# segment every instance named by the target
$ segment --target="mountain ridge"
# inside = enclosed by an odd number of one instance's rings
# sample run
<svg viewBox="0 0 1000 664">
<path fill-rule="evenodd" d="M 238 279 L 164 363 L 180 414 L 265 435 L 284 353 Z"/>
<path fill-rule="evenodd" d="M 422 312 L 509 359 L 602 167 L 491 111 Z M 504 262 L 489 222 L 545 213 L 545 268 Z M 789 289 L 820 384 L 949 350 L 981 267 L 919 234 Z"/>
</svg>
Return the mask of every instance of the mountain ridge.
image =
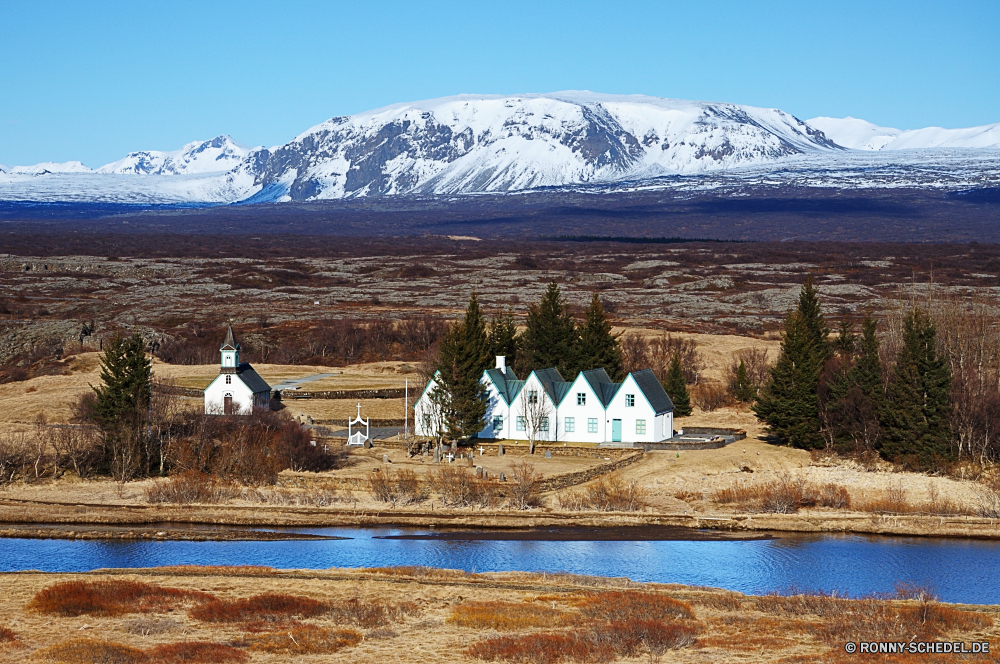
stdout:
<svg viewBox="0 0 1000 664">
<path fill-rule="evenodd" d="M 736 104 L 574 91 L 541 94 L 503 95 L 462 95 L 395 104 L 348 116 L 333 117 L 306 130 L 289 142 L 268 148 L 243 146 L 227 135 L 190 143 L 175 151 L 139 151 L 92 171 L 79 162 L 0 168 L 0 200 L 111 200 L 141 202 L 246 203 L 301 201 L 409 194 L 444 195 L 515 192 L 551 187 L 612 187 L 684 177 L 684 187 L 747 176 L 754 179 L 774 177 L 836 182 L 838 169 L 852 181 L 886 186 L 895 173 L 924 179 L 919 161 L 907 156 L 881 158 L 883 165 L 873 170 L 859 154 L 918 148 L 922 140 L 936 148 L 1000 146 L 1000 124 L 962 130 L 901 130 L 877 126 L 854 118 L 816 118 L 805 122 L 781 110 Z M 959 168 L 995 172 L 990 159 L 977 156 Z M 933 159 L 949 168 L 963 160 L 943 152 Z M 953 181 L 976 180 L 963 174 Z"/>
</svg>

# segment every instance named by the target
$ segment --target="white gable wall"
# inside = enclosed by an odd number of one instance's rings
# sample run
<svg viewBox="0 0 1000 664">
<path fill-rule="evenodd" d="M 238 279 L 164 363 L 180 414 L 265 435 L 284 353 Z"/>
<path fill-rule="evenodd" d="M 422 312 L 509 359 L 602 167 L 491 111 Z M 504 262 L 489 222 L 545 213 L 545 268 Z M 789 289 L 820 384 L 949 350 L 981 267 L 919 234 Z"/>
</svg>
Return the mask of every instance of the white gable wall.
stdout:
<svg viewBox="0 0 1000 664">
<path fill-rule="evenodd" d="M 621 419 L 621 442 L 625 443 L 640 442 L 655 442 L 660 439 L 656 438 L 655 425 L 656 413 L 650 405 L 632 376 L 628 375 L 608 407 L 606 417 L 607 435 L 606 442 L 613 442 L 615 419 Z M 628 405 L 630 395 L 633 406 Z"/>
<path fill-rule="evenodd" d="M 606 418 L 604 409 L 600 399 L 591 386 L 582 374 L 578 374 L 577 378 L 559 406 L 558 415 L 560 428 L 559 433 L 559 440 L 570 442 L 601 443 L 605 441 Z M 567 418 L 572 418 L 575 431 L 571 432 L 567 430 L 566 422 Z M 596 427 L 596 432 L 590 432 L 588 426 L 589 420 L 593 420 Z M 585 403 L 582 405 L 578 404 L 578 394 L 583 394 Z"/>
<path fill-rule="evenodd" d="M 437 435 L 437 431 L 435 431 L 435 418 L 433 415 L 433 407 L 429 395 L 437 385 L 435 380 L 431 379 L 422 394 L 414 404 L 414 435 L 421 436 L 433 437 Z"/>
<path fill-rule="evenodd" d="M 248 414 L 252 412 L 255 405 L 254 393 L 240 380 L 238 374 L 221 374 L 205 389 L 205 414 L 224 414 L 224 397 L 228 395 L 233 397 L 233 414 Z M 231 383 L 226 383 L 226 376 L 231 377 Z"/>
<path fill-rule="evenodd" d="M 524 416 L 524 402 L 534 390 L 540 402 L 546 405 L 548 410 L 549 426 L 549 431 L 538 431 L 535 438 L 535 442 L 551 442 L 557 440 L 567 440 L 562 437 L 561 423 L 558 419 L 558 410 L 539 380 L 533 371 L 526 380 L 524 386 L 513 402 L 510 407 L 510 414 L 511 426 L 508 431 L 507 438 L 517 440 L 529 440 L 526 419 L 524 430 L 518 430 L 517 421 L 518 417 Z"/>
<path fill-rule="evenodd" d="M 549 408 L 549 432 L 539 431 L 536 441 L 551 442 L 611 443 L 613 439 L 613 419 L 621 419 L 621 443 L 664 441 L 673 435 L 673 413 L 656 414 L 632 376 L 628 376 L 605 411 L 598 396 L 583 376 L 579 374 L 560 404 L 555 405 L 533 372 L 529 377 L 521 391 L 508 405 L 485 371 L 482 380 L 487 389 L 487 411 L 483 429 L 477 437 L 527 441 L 527 430 L 517 430 L 517 418 L 523 415 L 522 396 L 534 390 Z M 430 417 L 431 427 L 427 427 L 422 414 L 433 412 L 429 396 L 436 384 L 432 379 L 414 406 L 414 433 L 419 436 L 434 436 L 438 433 L 433 431 L 434 417 Z M 502 429 L 494 431 L 493 422 L 496 416 L 503 418 Z M 597 432 L 588 431 L 589 419 L 597 419 Z M 566 431 L 566 417 L 573 418 L 574 432 Z M 645 422 L 645 433 L 637 433 L 637 424 L 640 420 Z M 578 405 L 577 393 L 585 394 L 585 404 Z M 626 406 L 627 395 L 633 395 L 633 406 Z"/>
</svg>

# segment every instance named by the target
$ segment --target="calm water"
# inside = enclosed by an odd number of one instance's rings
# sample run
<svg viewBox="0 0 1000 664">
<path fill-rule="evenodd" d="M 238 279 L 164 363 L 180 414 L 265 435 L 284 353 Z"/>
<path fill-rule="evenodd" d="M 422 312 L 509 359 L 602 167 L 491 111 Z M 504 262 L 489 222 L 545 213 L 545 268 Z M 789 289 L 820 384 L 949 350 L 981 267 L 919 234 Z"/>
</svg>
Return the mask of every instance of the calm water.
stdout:
<svg viewBox="0 0 1000 664">
<path fill-rule="evenodd" d="M 839 535 L 810 536 L 779 534 L 775 539 L 748 541 L 460 541 L 380 539 L 385 536 L 419 533 L 423 531 L 382 528 L 333 528 L 296 531 L 351 538 L 341 540 L 265 542 L 148 542 L 0 539 L 0 570 L 84 571 L 99 568 L 147 567 L 184 564 L 219 565 L 262 565 L 280 568 L 311 568 L 422 565 L 478 571 L 546 571 L 624 577 L 637 581 L 669 582 L 719 587 L 750 593 L 796 588 L 844 591 L 852 595 L 892 591 L 895 581 L 904 580 L 931 584 L 944 601 L 992 604 L 1000 603 L 1000 542 L 965 540 Z"/>
</svg>

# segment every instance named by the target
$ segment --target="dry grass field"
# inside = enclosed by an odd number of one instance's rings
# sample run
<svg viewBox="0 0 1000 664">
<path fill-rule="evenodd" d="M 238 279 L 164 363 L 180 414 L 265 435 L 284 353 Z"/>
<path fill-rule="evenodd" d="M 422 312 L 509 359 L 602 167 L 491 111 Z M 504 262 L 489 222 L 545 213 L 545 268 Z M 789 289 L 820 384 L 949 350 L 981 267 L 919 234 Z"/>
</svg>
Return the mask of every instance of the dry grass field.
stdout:
<svg viewBox="0 0 1000 664">
<path fill-rule="evenodd" d="M 523 573 L 474 574 L 425 568 L 344 569 L 281 571 L 265 568 L 202 568 L 195 567 L 107 571 L 84 574 L 21 573 L 0 575 L 0 661 L 81 664 L 272 662 L 411 662 L 458 663 L 504 661 L 543 664 L 582 662 L 772 662 L 776 663 L 853 662 L 865 656 L 843 654 L 846 641 L 997 641 L 998 607 L 944 605 L 906 588 L 899 599 L 850 600 L 819 596 L 749 596 L 725 591 L 676 585 L 638 584 L 619 579 Z M 999 659 L 996 654 L 978 657 L 912 655 L 868 657 L 862 661 L 896 662 L 991 662 Z"/>
<path fill-rule="evenodd" d="M 359 522 L 359 514 L 381 514 L 380 519 L 426 523 L 455 510 L 471 525 L 577 523 L 663 523 L 743 529 L 848 530 L 868 532 L 1000 536 L 1000 523 L 975 517 L 983 498 L 979 483 L 955 478 L 896 471 L 884 463 L 826 457 L 764 443 L 762 426 L 746 408 L 729 405 L 706 411 L 696 407 L 693 416 L 676 419 L 675 427 L 712 426 L 746 430 L 748 438 L 720 449 L 676 452 L 653 451 L 615 473 L 616 481 L 634 488 L 641 500 L 629 504 L 631 513 L 590 513 L 573 499 L 601 483 L 582 473 L 616 460 L 580 445 L 577 456 L 558 453 L 548 460 L 540 452 L 529 460 L 544 481 L 561 481 L 565 488 L 543 491 L 541 505 L 517 517 L 505 509 L 478 509 L 471 518 L 464 509 L 443 507 L 431 488 L 439 468 L 428 456 L 409 457 L 399 445 L 353 450 L 345 468 L 320 474 L 283 472 L 278 485 L 286 494 L 272 496 L 280 505 L 264 507 L 258 495 L 230 499 L 222 517 L 210 506 L 198 518 L 229 523 L 337 524 Z M 25 500 L 31 505 L 29 522 L 59 521 L 143 523 L 155 518 L 176 522 L 195 516 L 170 506 L 147 506 L 147 492 L 157 480 L 132 481 L 123 487 L 104 480 L 79 481 L 70 472 L 58 480 L 46 479 L 15 483 L 0 491 L 0 522 L 23 519 Z M 98 382 L 98 353 L 84 353 L 63 359 L 68 372 L 0 385 L 0 434 L 19 430 L 30 431 L 37 415 L 44 414 L 50 424 L 67 422 L 74 401 Z M 397 388 L 412 379 L 411 405 L 421 387 L 410 365 L 400 362 L 382 362 L 339 367 L 261 364 L 255 367 L 269 383 L 321 377 L 303 384 L 303 389 L 316 390 Z M 760 347 L 776 355 L 778 341 L 733 335 L 675 334 L 696 343 L 703 364 L 701 382 L 722 384 L 735 351 Z M 387 504 L 373 499 L 368 485 L 376 467 L 382 472 L 412 471 L 424 497 L 410 504 Z M 320 422 L 341 421 L 356 414 L 357 400 L 285 399 L 286 413 Z M 154 361 L 154 374 L 188 387 L 202 387 L 218 373 L 216 365 L 173 365 Z M 473 461 L 495 479 L 502 473 L 511 478 L 514 463 L 525 460 L 523 446 L 507 443 L 508 455 L 499 458 L 493 448 Z M 144 506 L 145 516 L 126 517 L 91 509 L 76 518 L 43 505 L 79 505 Z M 403 399 L 362 399 L 362 415 L 377 419 L 402 419 Z M 792 492 L 801 504 L 781 515 L 759 504 L 777 491 Z M 832 491 L 847 499 L 834 503 L 800 498 Z M 314 490 L 337 498 L 318 508 L 309 508 Z M 657 335 L 655 329 L 628 329 L 628 334 Z M 192 410 L 202 407 L 198 398 L 182 398 Z M 275 516 L 273 509 L 292 510 Z"/>
</svg>

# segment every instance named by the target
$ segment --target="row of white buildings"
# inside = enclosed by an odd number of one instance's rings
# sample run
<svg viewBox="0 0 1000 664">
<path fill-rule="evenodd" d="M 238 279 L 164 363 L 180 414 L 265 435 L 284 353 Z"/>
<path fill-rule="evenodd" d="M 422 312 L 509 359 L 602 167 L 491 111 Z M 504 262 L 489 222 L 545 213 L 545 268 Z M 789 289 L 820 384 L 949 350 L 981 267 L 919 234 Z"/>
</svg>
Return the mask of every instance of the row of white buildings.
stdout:
<svg viewBox="0 0 1000 664">
<path fill-rule="evenodd" d="M 484 427 L 477 437 L 490 439 L 533 440 L 537 442 L 568 442 L 622 444 L 663 441 L 673 436 L 673 404 L 650 368 L 630 373 L 621 384 L 613 382 L 603 368 L 580 372 L 573 381 L 566 382 L 556 368 L 533 371 L 524 381 L 518 379 L 503 357 L 496 357 L 496 368 L 483 371 L 482 382 L 486 386 L 488 401 Z M 430 397 L 437 383 L 431 379 L 413 408 L 416 435 L 434 436 L 443 431 L 444 423 L 440 410 Z"/>
</svg>

